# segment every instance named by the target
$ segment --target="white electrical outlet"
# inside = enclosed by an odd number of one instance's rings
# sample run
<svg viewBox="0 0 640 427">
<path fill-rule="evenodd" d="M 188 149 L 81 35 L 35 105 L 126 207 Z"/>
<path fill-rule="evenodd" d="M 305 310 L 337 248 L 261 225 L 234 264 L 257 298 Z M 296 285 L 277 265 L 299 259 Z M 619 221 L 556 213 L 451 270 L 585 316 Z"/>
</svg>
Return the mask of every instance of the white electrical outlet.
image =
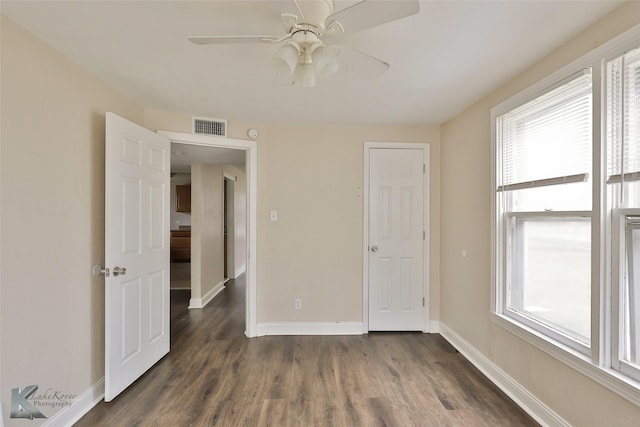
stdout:
<svg viewBox="0 0 640 427">
<path fill-rule="evenodd" d="M 294 300 L 294 306 L 295 310 L 302 310 L 302 299 L 298 299 L 300 298 Z"/>
</svg>

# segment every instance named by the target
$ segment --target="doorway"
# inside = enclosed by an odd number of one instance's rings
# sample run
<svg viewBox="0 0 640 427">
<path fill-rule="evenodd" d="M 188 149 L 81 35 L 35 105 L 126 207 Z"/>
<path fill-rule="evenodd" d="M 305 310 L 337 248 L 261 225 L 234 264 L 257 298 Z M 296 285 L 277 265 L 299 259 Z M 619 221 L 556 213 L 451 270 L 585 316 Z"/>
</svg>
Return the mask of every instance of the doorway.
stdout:
<svg viewBox="0 0 640 427">
<path fill-rule="evenodd" d="M 245 296 L 245 334 L 248 338 L 257 336 L 256 310 L 256 260 L 255 255 L 256 251 L 257 207 L 257 143 L 253 141 L 242 140 L 231 138 L 210 136 L 164 131 L 158 131 L 158 133 L 167 137 L 172 143 L 181 144 L 185 146 L 191 146 L 206 150 L 211 149 L 222 149 L 229 152 L 238 153 L 244 156 L 246 186 L 246 223 L 245 250 L 246 256 L 245 281 L 246 285 Z"/>
</svg>

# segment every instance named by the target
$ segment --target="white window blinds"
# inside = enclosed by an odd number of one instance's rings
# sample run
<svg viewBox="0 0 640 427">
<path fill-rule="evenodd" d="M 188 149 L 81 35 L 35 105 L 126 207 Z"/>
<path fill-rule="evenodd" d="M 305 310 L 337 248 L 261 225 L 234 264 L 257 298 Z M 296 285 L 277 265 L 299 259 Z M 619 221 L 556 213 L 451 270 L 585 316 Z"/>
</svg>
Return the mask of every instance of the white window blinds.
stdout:
<svg viewBox="0 0 640 427">
<path fill-rule="evenodd" d="M 640 48 L 637 48 L 607 63 L 607 126 L 608 154 L 607 161 L 608 183 L 636 180 L 640 180 Z"/>
<path fill-rule="evenodd" d="M 496 124 L 500 168 L 498 172 L 498 191 L 553 185 L 571 182 L 586 181 L 591 167 L 592 121 L 592 112 L 591 69 L 585 69 L 556 84 L 540 96 L 513 110 L 499 117 Z"/>
</svg>

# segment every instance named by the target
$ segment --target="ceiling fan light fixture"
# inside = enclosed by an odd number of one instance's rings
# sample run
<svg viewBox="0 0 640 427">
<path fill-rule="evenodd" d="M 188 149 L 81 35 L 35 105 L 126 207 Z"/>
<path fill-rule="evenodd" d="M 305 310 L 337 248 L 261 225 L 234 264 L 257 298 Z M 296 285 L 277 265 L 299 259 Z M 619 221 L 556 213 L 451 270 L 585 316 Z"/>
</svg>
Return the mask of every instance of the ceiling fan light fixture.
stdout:
<svg viewBox="0 0 640 427">
<path fill-rule="evenodd" d="M 269 2 L 285 26 L 286 34 L 280 35 L 229 35 L 195 36 L 187 38 L 193 43 L 200 45 L 255 43 L 284 44 L 279 47 L 272 59 L 272 64 L 277 73 L 273 85 L 315 87 L 316 78 L 328 78 L 340 69 L 351 68 L 373 79 L 388 70 L 389 64 L 371 55 L 343 45 L 326 45 L 332 37 L 347 33 L 353 33 L 417 14 L 420 10 L 419 0 L 400 0 L 392 1 L 362 0 L 350 1 L 350 6 L 336 8 L 334 0 L 285 0 Z"/>
<path fill-rule="evenodd" d="M 339 62 L 337 56 L 339 51 L 328 48 L 325 46 L 319 46 L 313 53 L 313 62 L 315 65 L 317 75 L 323 78 L 329 78 L 337 72 L 339 68 Z"/>
<path fill-rule="evenodd" d="M 276 52 L 273 58 L 273 68 L 279 73 L 290 75 L 296 68 L 300 51 L 299 47 L 296 42 L 290 41 L 281 46 Z"/>
<path fill-rule="evenodd" d="M 296 67 L 295 84 L 296 86 L 311 87 L 316 87 L 316 72 L 315 68 L 313 64 L 298 64 L 297 69 Z"/>
</svg>

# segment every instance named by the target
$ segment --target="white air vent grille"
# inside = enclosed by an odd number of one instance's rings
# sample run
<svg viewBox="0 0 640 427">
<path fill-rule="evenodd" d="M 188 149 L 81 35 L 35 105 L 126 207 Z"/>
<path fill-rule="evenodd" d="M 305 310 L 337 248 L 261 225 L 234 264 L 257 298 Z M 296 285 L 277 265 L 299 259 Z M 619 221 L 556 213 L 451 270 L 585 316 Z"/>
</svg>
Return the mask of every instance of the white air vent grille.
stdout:
<svg viewBox="0 0 640 427">
<path fill-rule="evenodd" d="M 219 136 L 227 136 L 227 120 L 211 119 L 207 118 L 193 117 L 193 133 L 198 134 L 210 135 Z"/>
</svg>

